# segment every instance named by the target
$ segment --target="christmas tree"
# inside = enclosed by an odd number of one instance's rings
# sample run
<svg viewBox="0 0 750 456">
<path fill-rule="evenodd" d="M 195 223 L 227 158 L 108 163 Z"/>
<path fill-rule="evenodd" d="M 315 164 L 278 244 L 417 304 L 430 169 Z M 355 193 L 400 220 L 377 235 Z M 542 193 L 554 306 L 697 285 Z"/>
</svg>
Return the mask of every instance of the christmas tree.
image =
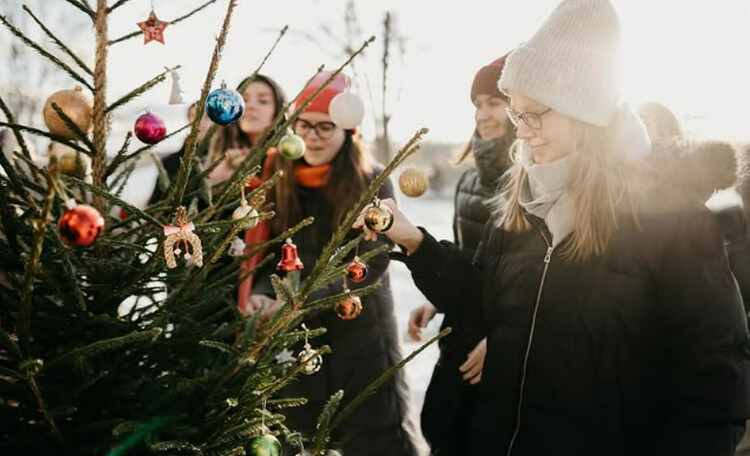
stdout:
<svg viewBox="0 0 750 456">
<path fill-rule="evenodd" d="M 0 454 L 192 454 L 209 455 L 280 454 L 279 439 L 307 454 L 323 454 L 331 445 L 330 432 L 367 396 L 421 349 L 382 376 L 353 399 L 344 400 L 344 391 L 333 395 L 319 418 L 316 436 L 303 436 L 284 425 L 284 408 L 302 406 L 306 398 L 279 398 L 277 393 L 301 373 L 315 373 L 328 346 L 313 348 L 314 338 L 326 329 L 300 327 L 300 322 L 311 310 L 332 309 L 335 303 L 373 291 L 377 284 L 311 302 L 310 293 L 342 277 L 350 263 L 344 259 L 362 239 L 346 240 L 347 231 L 390 173 L 415 151 L 425 131 L 418 132 L 393 159 L 349 213 L 302 284 L 274 276 L 274 287 L 284 306 L 267 322 L 261 323 L 258 313 L 246 319 L 237 309 L 233 293 L 240 278 L 239 262 L 284 241 L 313 222 L 308 219 L 277 237 L 228 258 L 227 248 L 243 229 L 274 216 L 272 208 L 263 205 L 263 194 L 282 177 L 277 174 L 246 195 L 245 184 L 257 172 L 268 148 L 279 141 L 306 103 L 285 119 L 280 115 L 229 179 L 212 190 L 205 177 L 218 163 L 200 166 L 213 129 L 199 142 L 198 127 L 206 106 L 217 107 L 211 97 L 237 95 L 227 88 L 211 91 L 236 2 L 229 1 L 192 124 L 166 135 L 157 117 L 143 117 L 140 140 L 154 143 L 189 129 L 179 173 L 171 184 L 164 174 L 165 198 L 142 210 L 119 197 L 139 158 L 153 149 L 152 144 L 132 150 L 130 133 L 116 153 L 109 154 L 106 147 L 113 111 L 166 80 L 169 69 L 113 102 L 106 100 L 108 48 L 142 35 L 158 41 L 164 28 L 190 17 L 216 1 L 211 0 L 167 24 L 154 15 L 140 25 L 142 30 L 113 40 L 108 37 L 108 20 L 127 0 L 107 1 L 65 0 L 75 13 L 87 16 L 93 24 L 97 43 L 91 68 L 28 9 L 24 9 L 59 49 L 53 53 L 30 39 L 3 15 L 0 22 L 30 48 L 51 61 L 83 87 L 81 91 L 61 91 L 50 96 L 44 112 L 47 131 L 18 123 L 3 99 L 0 104 L 5 120 L 0 126 L 12 129 L 21 149 L 11 161 L 0 153 L 0 356 Z M 46 168 L 33 162 L 23 134 L 33 134 L 56 141 L 73 151 L 70 156 L 53 158 Z M 297 357 L 279 363 L 278 354 L 302 340 L 311 343 Z M 329 81 L 367 45 L 369 40 L 333 73 Z M 260 265 L 274 259 L 269 253 Z"/>
</svg>

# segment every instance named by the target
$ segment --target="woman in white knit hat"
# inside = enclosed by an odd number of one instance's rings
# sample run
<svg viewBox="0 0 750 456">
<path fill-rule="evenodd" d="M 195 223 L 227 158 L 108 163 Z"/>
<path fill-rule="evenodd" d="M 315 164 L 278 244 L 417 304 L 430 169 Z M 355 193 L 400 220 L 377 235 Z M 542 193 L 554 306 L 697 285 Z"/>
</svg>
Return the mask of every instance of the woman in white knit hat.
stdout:
<svg viewBox="0 0 750 456">
<path fill-rule="evenodd" d="M 462 455 L 485 455 L 730 456 L 743 431 L 745 418 L 750 414 L 750 354 L 747 328 L 738 289 L 729 269 L 717 221 L 693 194 L 675 190 L 669 179 L 681 179 L 681 166 L 690 166 L 692 160 L 658 161 L 671 169 L 648 172 L 650 156 L 642 157 L 632 137 L 623 136 L 634 116 L 625 114 L 619 103 L 618 80 L 619 20 L 608 0 L 564 0 L 531 39 L 510 54 L 499 85 L 510 97 L 509 113 L 521 142 L 505 191 L 497 200 L 497 216 L 489 221 L 474 262 L 465 261 L 452 243 L 436 241 L 427 231 L 411 224 L 391 201 L 385 201 L 394 211 L 394 222 L 386 234 L 405 250 L 402 258 L 427 298 L 456 322 L 482 330 L 488 345 L 482 380 L 489 395 L 472 418 L 472 439 Z M 714 186 L 732 184 L 718 178 L 724 170 L 711 162 L 701 171 Z"/>
</svg>

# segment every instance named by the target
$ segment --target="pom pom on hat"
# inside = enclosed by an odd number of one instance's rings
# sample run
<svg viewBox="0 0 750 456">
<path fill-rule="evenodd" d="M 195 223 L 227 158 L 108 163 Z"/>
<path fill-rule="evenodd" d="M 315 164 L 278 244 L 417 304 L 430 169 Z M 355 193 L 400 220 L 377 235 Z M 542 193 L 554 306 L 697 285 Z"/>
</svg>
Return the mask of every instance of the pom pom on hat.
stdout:
<svg viewBox="0 0 750 456">
<path fill-rule="evenodd" d="M 305 109 L 305 112 L 319 112 L 329 114 L 329 109 L 331 101 L 337 94 L 347 91 L 351 85 L 351 81 L 349 77 L 343 73 L 339 73 L 313 100 Z M 299 108 L 330 76 L 333 73 L 329 71 L 321 71 L 312 78 L 308 82 L 297 100 L 295 108 Z"/>
</svg>

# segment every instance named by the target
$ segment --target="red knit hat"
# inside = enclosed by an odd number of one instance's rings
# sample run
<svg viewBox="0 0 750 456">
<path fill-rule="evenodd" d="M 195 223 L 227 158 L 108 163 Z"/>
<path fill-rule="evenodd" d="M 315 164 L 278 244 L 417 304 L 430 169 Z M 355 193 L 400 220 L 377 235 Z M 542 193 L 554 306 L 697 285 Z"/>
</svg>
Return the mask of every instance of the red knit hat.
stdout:
<svg viewBox="0 0 750 456">
<path fill-rule="evenodd" d="M 331 101 L 336 95 L 347 90 L 351 86 L 351 81 L 349 77 L 343 73 L 339 73 L 315 98 L 305 109 L 305 112 L 319 112 L 328 114 Z M 297 108 L 309 98 L 330 76 L 333 73 L 329 71 L 321 71 L 309 81 L 297 99 L 295 108 Z"/>
<path fill-rule="evenodd" d="M 485 94 L 494 97 L 502 98 L 507 100 L 507 96 L 500 91 L 498 87 L 498 82 L 505 64 L 508 54 L 506 54 L 489 64 L 483 67 L 477 72 L 472 85 L 470 94 L 472 102 L 480 94 Z"/>
</svg>

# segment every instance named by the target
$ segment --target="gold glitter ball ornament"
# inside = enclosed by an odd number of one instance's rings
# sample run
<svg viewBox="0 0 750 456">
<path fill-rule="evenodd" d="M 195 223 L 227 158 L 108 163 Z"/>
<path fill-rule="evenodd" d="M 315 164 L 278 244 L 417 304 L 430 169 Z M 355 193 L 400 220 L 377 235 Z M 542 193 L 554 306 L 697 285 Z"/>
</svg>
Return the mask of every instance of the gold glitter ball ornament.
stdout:
<svg viewBox="0 0 750 456">
<path fill-rule="evenodd" d="M 424 172 L 416 168 L 409 168 L 401 173 L 398 180 L 400 189 L 405 196 L 412 197 L 418 197 L 424 194 L 428 187 L 428 179 Z"/>
</svg>

